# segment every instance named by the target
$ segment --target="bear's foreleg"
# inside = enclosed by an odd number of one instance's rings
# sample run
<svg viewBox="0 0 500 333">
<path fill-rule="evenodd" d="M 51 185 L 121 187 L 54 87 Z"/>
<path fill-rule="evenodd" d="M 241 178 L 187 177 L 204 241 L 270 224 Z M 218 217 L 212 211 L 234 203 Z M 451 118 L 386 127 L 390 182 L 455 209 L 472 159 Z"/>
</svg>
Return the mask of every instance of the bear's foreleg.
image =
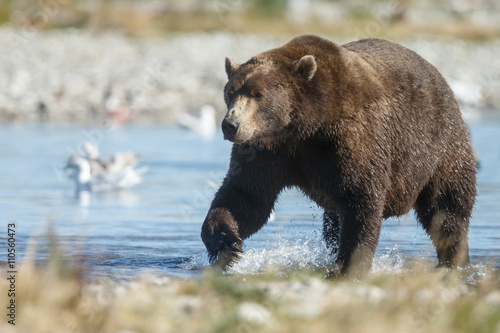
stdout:
<svg viewBox="0 0 500 333">
<path fill-rule="evenodd" d="M 325 210 L 323 217 L 323 237 L 327 247 L 331 252 L 332 256 L 338 253 L 339 242 L 341 223 L 339 214 Z"/>
<path fill-rule="evenodd" d="M 256 232 L 267 222 L 279 193 L 287 185 L 286 163 L 282 156 L 278 156 L 272 152 L 258 149 L 244 145 L 233 145 L 230 165 L 227 175 L 215 196 L 202 228 L 201 237 L 207 249 L 210 262 L 223 268 L 238 260 L 242 252 L 243 240 L 249 237 Z"/>
<path fill-rule="evenodd" d="M 382 210 L 377 208 L 358 204 L 357 206 L 347 210 L 343 218 L 340 230 L 339 250 L 336 262 L 342 276 L 357 278 L 363 278 L 369 273 L 377 246 L 382 224 Z"/>
<path fill-rule="evenodd" d="M 209 259 L 211 263 L 224 269 L 239 259 L 242 252 L 243 240 L 247 238 L 259 230 L 267 221 L 276 200 L 278 193 L 269 191 L 264 195 L 259 196 L 227 183 L 221 187 L 216 195 L 202 227 L 201 237 L 208 251 Z"/>
</svg>

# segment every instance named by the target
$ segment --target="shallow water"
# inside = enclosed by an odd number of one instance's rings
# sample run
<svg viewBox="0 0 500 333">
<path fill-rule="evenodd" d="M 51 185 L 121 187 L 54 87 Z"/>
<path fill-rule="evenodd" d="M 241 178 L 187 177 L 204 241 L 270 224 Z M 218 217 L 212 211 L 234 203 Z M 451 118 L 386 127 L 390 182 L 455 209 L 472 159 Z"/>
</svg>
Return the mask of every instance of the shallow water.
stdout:
<svg viewBox="0 0 500 333">
<path fill-rule="evenodd" d="M 92 278 L 106 276 L 118 279 L 130 279 L 142 271 L 185 277 L 196 276 L 207 263 L 205 249 L 200 237 L 200 228 L 214 193 L 225 175 L 229 158 L 230 144 L 222 140 L 220 132 L 213 141 L 203 141 L 194 134 L 175 127 L 145 126 L 129 126 L 111 131 L 105 128 L 52 124 L 5 124 L 0 126 L 0 175 L 0 220 L 4 226 L 0 234 L 1 247 L 6 248 L 7 223 L 14 221 L 17 225 L 17 247 L 23 260 L 33 252 L 37 261 L 44 261 L 49 254 L 47 234 L 52 226 L 65 257 L 82 259 Z M 276 220 L 268 223 L 262 230 L 246 242 L 244 259 L 232 268 L 232 272 L 257 273 L 267 266 L 275 264 L 288 267 L 324 267 L 328 262 L 327 252 L 321 238 L 321 209 L 297 191 L 289 190 L 282 194 L 275 208 Z M 500 120 L 487 118 L 470 124 L 473 142 L 482 164 L 478 175 L 479 193 L 470 230 L 470 252 L 472 262 L 498 265 L 500 250 Z M 78 149 L 85 140 L 96 140 L 104 156 L 116 151 L 132 150 L 142 157 L 141 165 L 148 167 L 143 183 L 128 191 L 109 193 L 93 193 L 87 208 L 75 197 L 72 183 L 62 171 L 65 159 Z M 435 262 L 435 249 L 411 213 L 399 219 L 390 219 L 384 222 L 373 270 L 391 269 L 397 271 L 409 260 L 420 259 Z M 7 257 L 1 256 L 0 261 L 5 262 Z"/>
</svg>

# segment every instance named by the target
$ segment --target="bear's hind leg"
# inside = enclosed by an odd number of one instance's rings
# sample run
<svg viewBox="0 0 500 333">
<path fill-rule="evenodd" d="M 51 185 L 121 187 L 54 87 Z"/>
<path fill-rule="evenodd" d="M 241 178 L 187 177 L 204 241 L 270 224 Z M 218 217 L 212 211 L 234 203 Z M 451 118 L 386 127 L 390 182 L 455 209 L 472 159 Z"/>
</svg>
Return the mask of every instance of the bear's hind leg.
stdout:
<svg viewBox="0 0 500 333">
<path fill-rule="evenodd" d="M 433 213 L 422 214 L 418 214 L 420 222 L 430 237 L 437 251 L 438 263 L 438 267 L 465 267 L 469 262 L 469 256 L 467 232 L 468 226 L 468 218 L 463 216 L 458 216 L 445 210 L 438 210 Z"/>
<path fill-rule="evenodd" d="M 327 247 L 331 252 L 332 256 L 338 253 L 339 243 L 341 224 L 340 217 L 338 214 L 325 210 L 323 217 L 323 237 Z"/>
<path fill-rule="evenodd" d="M 468 203 L 467 200 L 460 200 L 460 191 L 446 191 L 445 193 L 437 195 L 430 185 L 422 191 L 417 200 L 416 207 L 416 213 L 419 221 L 430 237 L 437 251 L 438 263 L 438 267 L 465 267 L 469 262 L 468 235 L 469 221 L 473 203 Z"/>
</svg>

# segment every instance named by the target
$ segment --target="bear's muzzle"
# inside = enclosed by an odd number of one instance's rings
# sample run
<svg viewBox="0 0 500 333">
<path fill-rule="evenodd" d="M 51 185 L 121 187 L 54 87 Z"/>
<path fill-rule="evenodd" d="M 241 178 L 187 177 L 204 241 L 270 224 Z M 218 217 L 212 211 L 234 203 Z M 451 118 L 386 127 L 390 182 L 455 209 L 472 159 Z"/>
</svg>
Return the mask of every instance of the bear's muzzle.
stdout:
<svg viewBox="0 0 500 333">
<path fill-rule="evenodd" d="M 235 119 L 229 119 L 225 118 L 222 123 L 222 125 L 221 125 L 225 140 L 234 141 L 235 137 L 240 125 L 239 121 Z"/>
</svg>

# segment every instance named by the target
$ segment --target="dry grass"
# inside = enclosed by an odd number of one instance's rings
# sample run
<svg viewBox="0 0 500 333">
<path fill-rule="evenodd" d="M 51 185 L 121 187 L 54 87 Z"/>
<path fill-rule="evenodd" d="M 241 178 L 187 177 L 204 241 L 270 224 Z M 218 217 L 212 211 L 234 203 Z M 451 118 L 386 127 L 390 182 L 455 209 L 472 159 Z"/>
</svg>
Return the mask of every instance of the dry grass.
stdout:
<svg viewBox="0 0 500 333">
<path fill-rule="evenodd" d="M 444 37 L 468 40 L 488 40 L 500 37 L 500 30 L 484 26 L 478 26 L 469 22 L 457 21 L 444 24 L 415 23 L 406 21 L 391 22 L 380 22 L 361 17 L 347 17 L 341 20 L 335 20 L 330 23 L 310 21 L 302 24 L 282 19 L 263 16 L 257 16 L 250 13 L 236 14 L 221 16 L 216 14 L 194 13 L 179 15 L 179 13 L 164 13 L 157 16 L 153 16 L 125 10 L 121 12 L 115 12 L 102 22 L 102 27 L 119 29 L 132 36 L 149 37 L 161 36 L 168 32 L 216 31 L 224 30 L 236 33 L 242 33 L 294 35 L 309 33 L 331 36 L 364 38 L 362 37 L 396 38 L 404 38 L 413 36 L 417 34 L 426 34 Z"/>
<path fill-rule="evenodd" d="M 2 0 L 0 3 L 0 24 L 9 20 L 11 12 L 11 0 Z"/>
<path fill-rule="evenodd" d="M 179 31 L 186 32 L 200 30 L 207 31 L 224 30 L 239 33 L 295 35 L 307 33 L 353 38 L 373 37 L 388 38 L 403 38 L 413 36 L 417 34 L 425 34 L 451 38 L 457 38 L 467 40 L 488 40 L 500 37 L 500 30 L 483 26 L 479 26 L 463 21 L 452 22 L 445 24 L 434 24 L 424 23 L 420 24 L 406 21 L 390 22 L 382 22 L 363 17 L 347 17 L 341 20 L 336 20 L 328 23 L 317 21 L 312 21 L 301 24 L 286 20 L 246 14 L 236 14 L 220 17 L 212 15 L 196 14 L 181 16 L 173 14 L 166 14 L 156 25 L 156 29 L 141 30 L 137 25 L 128 27 L 129 20 L 115 21 L 117 26 L 121 27 L 130 34 L 143 34 L 144 32 L 158 36 L 166 31 Z"/>
<path fill-rule="evenodd" d="M 51 264 L 43 268 L 38 268 L 31 264 L 24 264 L 18 274 L 16 299 L 18 304 L 15 330 L 4 318 L 0 324 L 1 332 L 207 332 L 328 332 L 335 326 L 335 331 L 352 332 L 498 332 L 500 328 L 500 291 L 499 272 L 493 269 L 479 276 L 476 269 L 464 272 L 416 268 L 404 274 L 384 273 L 362 282 L 344 281 L 325 281 L 322 277 L 325 273 L 308 271 L 263 274 L 259 276 L 225 276 L 208 271 L 197 279 L 183 280 L 167 278 L 145 277 L 123 284 L 118 284 L 109 280 L 89 282 L 73 271 Z M 2 279 L 0 283 L 0 305 L 9 304 L 6 293 L 8 280 Z"/>
<path fill-rule="evenodd" d="M 0 4 L 0 23 L 13 19 L 12 12 L 24 13 L 11 23 L 18 27 L 30 24 L 42 29 L 71 27 L 86 28 L 97 32 L 108 29 L 116 29 L 133 36 L 148 37 L 161 36 L 169 32 L 183 32 L 224 30 L 239 33 L 274 34 L 294 35 L 306 33 L 312 33 L 330 36 L 349 37 L 365 37 L 402 38 L 409 37 L 419 34 L 429 34 L 444 37 L 472 40 L 486 40 L 500 37 L 500 28 L 477 25 L 463 18 L 450 19 L 443 23 L 437 22 L 433 24 L 428 22 L 417 23 L 405 20 L 391 21 L 378 19 L 369 14 L 370 4 L 360 13 L 354 11 L 342 17 L 328 22 L 320 20 L 311 20 L 301 23 L 287 20 L 279 10 L 271 11 L 254 11 L 251 6 L 248 10 L 234 12 L 197 10 L 180 12 L 166 10 L 142 11 L 127 5 L 117 6 L 107 2 L 102 2 L 90 12 L 81 8 L 77 1 L 66 1 L 53 8 L 49 15 L 41 16 L 44 11 L 43 2 L 30 3 L 14 7 L 12 0 L 6 0 Z M 257 6 L 260 0 L 253 0 Z"/>
</svg>

